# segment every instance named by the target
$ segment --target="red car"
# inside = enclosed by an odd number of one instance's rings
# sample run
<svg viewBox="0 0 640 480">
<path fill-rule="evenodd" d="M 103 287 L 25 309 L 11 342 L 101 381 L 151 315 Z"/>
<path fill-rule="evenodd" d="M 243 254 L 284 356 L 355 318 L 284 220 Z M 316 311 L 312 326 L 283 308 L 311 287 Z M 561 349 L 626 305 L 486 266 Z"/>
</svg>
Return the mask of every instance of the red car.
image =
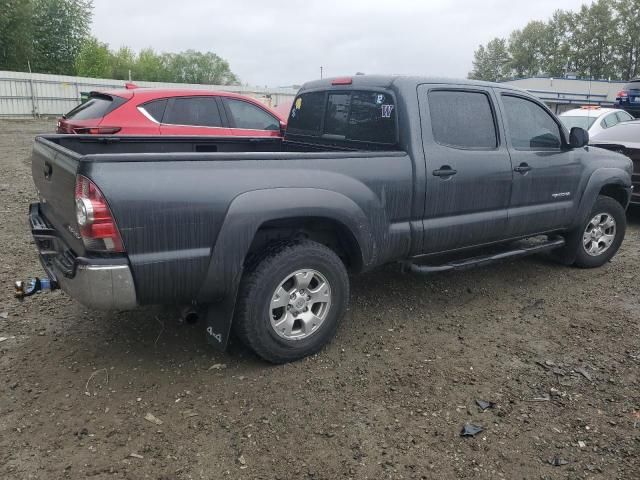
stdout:
<svg viewBox="0 0 640 480">
<path fill-rule="evenodd" d="M 87 101 L 79 105 L 58 120 L 57 133 L 85 134 L 154 135 L 259 136 L 282 136 L 286 123 L 280 115 L 253 98 L 233 93 L 180 89 L 139 88 L 131 84 L 127 84 L 127 88 L 100 92 L 91 92 Z"/>
</svg>

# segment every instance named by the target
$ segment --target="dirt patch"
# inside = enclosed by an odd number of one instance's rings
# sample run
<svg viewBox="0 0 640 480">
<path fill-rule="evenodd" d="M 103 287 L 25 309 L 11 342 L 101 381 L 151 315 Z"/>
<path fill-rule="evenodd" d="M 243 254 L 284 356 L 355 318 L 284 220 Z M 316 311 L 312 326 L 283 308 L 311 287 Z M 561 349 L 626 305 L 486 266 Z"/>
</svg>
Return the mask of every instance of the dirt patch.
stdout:
<svg viewBox="0 0 640 480">
<path fill-rule="evenodd" d="M 58 291 L 20 302 L 12 298 L 12 281 L 41 272 L 25 219 L 28 202 L 36 198 L 30 172 L 29 156 L 34 133 L 53 129 L 53 122 L 0 121 L 0 275 L 4 293 L 0 298 L 0 336 L 0 400 L 0 477 L 8 479 L 101 478 L 201 479 L 244 478 L 250 479 L 423 478 L 640 479 L 640 256 L 640 214 L 632 212 L 624 247 L 611 263 L 595 271 L 566 268 L 536 257 L 471 271 L 422 277 L 403 275 L 393 266 L 354 278 L 350 311 L 334 342 L 315 357 L 278 367 L 267 365 L 235 343 L 226 354 L 213 353 L 206 344 L 202 325 L 178 325 L 176 311 L 157 308 L 109 314 L 88 311 Z M 465 422 L 485 427 L 476 437 L 460 437 Z M 476 399 L 495 402 L 495 407 L 481 412 Z"/>
</svg>

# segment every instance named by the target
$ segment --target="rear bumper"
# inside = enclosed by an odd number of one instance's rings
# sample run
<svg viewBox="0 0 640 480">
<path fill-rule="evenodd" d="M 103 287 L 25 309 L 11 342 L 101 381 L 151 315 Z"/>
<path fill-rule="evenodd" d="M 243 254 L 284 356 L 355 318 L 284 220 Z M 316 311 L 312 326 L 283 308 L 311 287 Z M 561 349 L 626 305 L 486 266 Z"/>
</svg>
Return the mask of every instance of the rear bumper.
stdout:
<svg viewBox="0 0 640 480">
<path fill-rule="evenodd" d="M 71 251 L 57 233 L 40 213 L 39 203 L 32 203 L 29 210 L 29 218 L 32 234 L 39 253 L 39 258 L 49 278 L 70 296 L 89 308 L 103 310 L 126 310 L 134 308 L 137 304 L 135 286 L 128 261 L 126 257 L 101 258 L 92 258 L 78 257 Z"/>
</svg>

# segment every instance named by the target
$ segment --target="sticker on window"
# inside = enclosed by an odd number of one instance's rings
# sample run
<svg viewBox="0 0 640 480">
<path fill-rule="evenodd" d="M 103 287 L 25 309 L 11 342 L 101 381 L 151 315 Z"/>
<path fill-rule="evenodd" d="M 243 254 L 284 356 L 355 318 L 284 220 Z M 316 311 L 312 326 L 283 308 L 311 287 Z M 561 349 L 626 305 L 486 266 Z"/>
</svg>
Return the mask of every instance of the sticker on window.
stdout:
<svg viewBox="0 0 640 480">
<path fill-rule="evenodd" d="M 384 103 L 385 97 L 383 94 L 378 94 L 376 97 L 376 104 L 380 105 Z"/>
<path fill-rule="evenodd" d="M 382 106 L 381 104 L 381 114 L 382 118 L 391 118 L 391 115 L 394 108 L 394 105 L 387 104 L 383 104 Z"/>
<path fill-rule="evenodd" d="M 302 98 L 300 97 L 298 97 L 295 102 L 295 108 L 296 110 L 300 110 L 302 105 Z"/>
</svg>

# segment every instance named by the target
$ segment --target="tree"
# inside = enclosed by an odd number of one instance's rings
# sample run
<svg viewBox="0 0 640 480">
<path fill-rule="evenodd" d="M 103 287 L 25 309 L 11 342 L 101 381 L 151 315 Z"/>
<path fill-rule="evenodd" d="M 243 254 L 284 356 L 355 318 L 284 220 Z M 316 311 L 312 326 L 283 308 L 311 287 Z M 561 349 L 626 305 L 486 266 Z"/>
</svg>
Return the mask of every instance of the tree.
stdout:
<svg viewBox="0 0 640 480">
<path fill-rule="evenodd" d="M 140 51 L 137 57 L 134 70 L 135 79 L 147 81 L 170 81 L 163 56 L 158 54 L 151 48 L 147 48 Z"/>
<path fill-rule="evenodd" d="M 75 67 L 77 75 L 86 77 L 101 78 L 108 78 L 112 76 L 112 56 L 107 44 L 100 42 L 95 37 L 91 37 L 85 41 L 76 59 Z"/>
<path fill-rule="evenodd" d="M 539 21 L 531 21 L 521 30 L 516 30 L 510 35 L 508 49 L 509 54 L 511 58 L 510 65 L 515 74 L 520 77 L 531 77 L 539 75 L 544 71 L 544 64 L 545 42 L 547 34 L 547 25 Z"/>
<path fill-rule="evenodd" d="M 33 59 L 31 64 L 34 71 L 69 75 L 75 73 L 75 67 L 76 59 L 85 41 L 89 36 L 93 5 L 91 0 L 33 0 L 32 31 Z"/>
<path fill-rule="evenodd" d="M 120 48 L 111 56 L 112 70 L 111 76 L 115 79 L 124 80 L 129 80 L 130 76 L 134 72 L 137 59 L 135 53 L 128 47 L 125 46 Z"/>
<path fill-rule="evenodd" d="M 571 60 L 571 67 L 581 76 L 599 79 L 617 76 L 615 69 L 615 43 L 618 36 L 612 10 L 608 0 L 597 0 L 588 7 L 584 4 L 578 13 L 573 16 L 573 23 L 574 27 L 571 34 L 571 45 L 572 49 Z"/>
<path fill-rule="evenodd" d="M 547 24 L 545 29 L 542 50 L 542 70 L 548 75 L 558 77 L 565 76 L 571 51 L 571 36 L 572 14 L 561 10 L 557 10 Z"/>
<path fill-rule="evenodd" d="M 616 68 L 622 79 L 630 79 L 640 75 L 640 0 L 617 0 L 614 4 L 614 8 L 617 12 L 617 18 L 619 37 L 617 48 L 617 55 Z"/>
<path fill-rule="evenodd" d="M 175 54 L 166 54 L 164 58 L 167 69 L 170 75 L 171 81 L 184 83 L 205 84 L 225 85 L 234 84 L 238 82 L 236 75 L 231 72 L 228 62 L 212 52 L 206 52 L 204 53 L 192 50 L 188 50 L 183 52 Z"/>
<path fill-rule="evenodd" d="M 31 0 L 0 0 L 0 70 L 28 70 L 28 61 L 31 55 L 32 22 L 31 21 L 33 6 Z"/>
<path fill-rule="evenodd" d="M 508 78 L 510 74 L 510 70 L 509 66 L 511 59 L 507 50 L 507 43 L 505 39 L 499 38 L 495 38 L 488 42 L 485 48 L 482 44 L 474 53 L 473 69 L 469 76 L 470 79 L 475 79 L 491 81 L 500 81 Z"/>
</svg>

